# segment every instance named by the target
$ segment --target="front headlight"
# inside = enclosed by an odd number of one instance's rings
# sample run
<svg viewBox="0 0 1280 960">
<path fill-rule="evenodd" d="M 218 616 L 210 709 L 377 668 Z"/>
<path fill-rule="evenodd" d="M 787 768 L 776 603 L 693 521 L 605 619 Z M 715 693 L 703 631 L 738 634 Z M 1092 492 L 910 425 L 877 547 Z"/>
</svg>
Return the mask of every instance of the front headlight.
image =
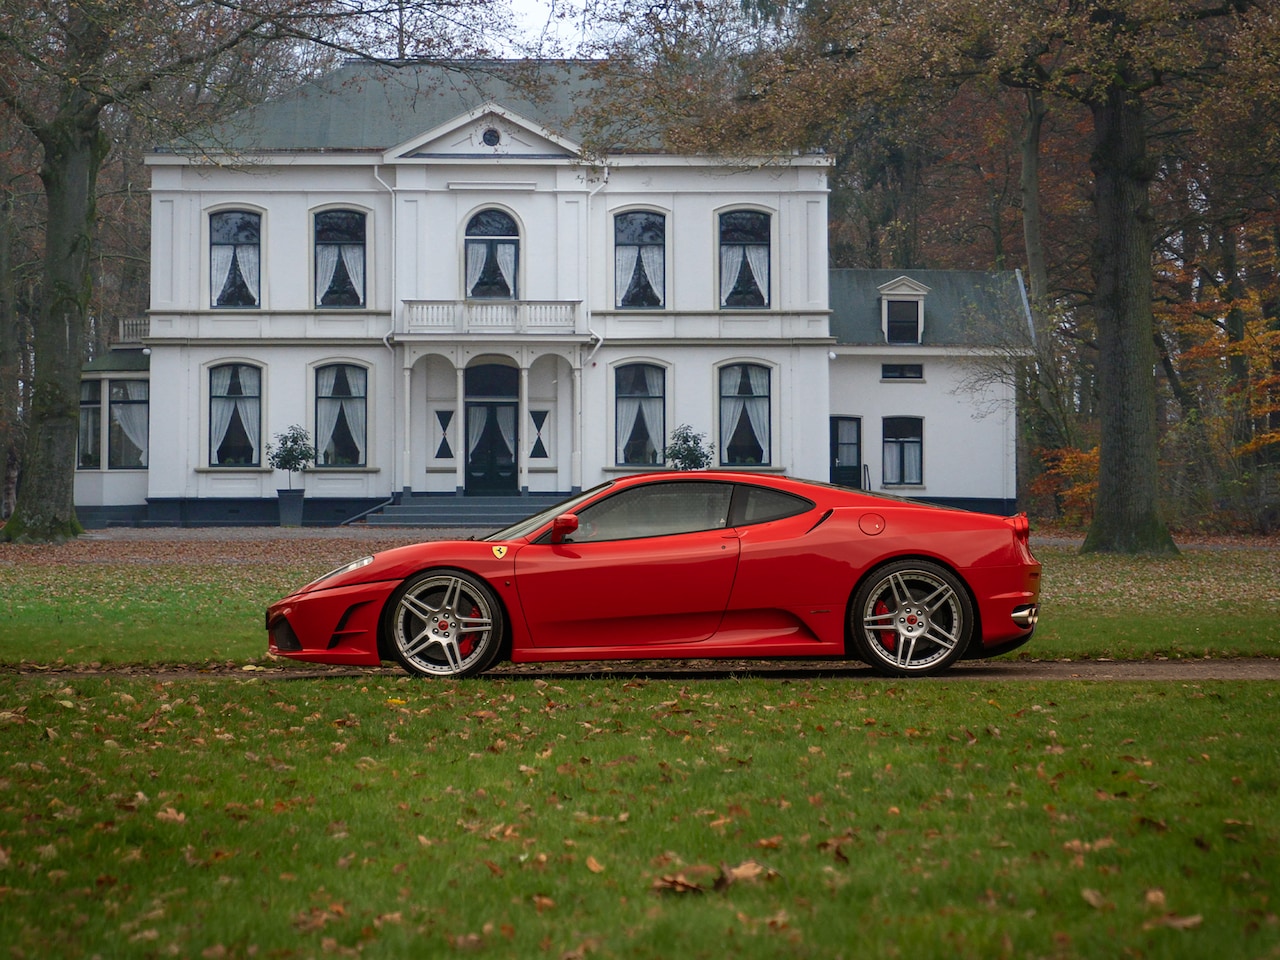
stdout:
<svg viewBox="0 0 1280 960">
<path fill-rule="evenodd" d="M 303 589 L 304 591 L 313 587 L 328 579 L 338 576 L 353 572 L 373 562 L 374 556 L 369 555 L 332 570 L 324 574 L 307 584 Z"/>
</svg>

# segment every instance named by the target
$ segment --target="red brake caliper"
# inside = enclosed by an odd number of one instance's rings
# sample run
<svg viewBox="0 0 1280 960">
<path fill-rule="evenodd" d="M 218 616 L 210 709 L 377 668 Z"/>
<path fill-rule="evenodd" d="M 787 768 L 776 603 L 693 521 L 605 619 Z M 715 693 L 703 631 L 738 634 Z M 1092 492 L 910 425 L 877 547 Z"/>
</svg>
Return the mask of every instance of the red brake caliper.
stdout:
<svg viewBox="0 0 1280 960">
<path fill-rule="evenodd" d="M 878 631 L 881 644 L 887 651 L 892 652 L 895 650 L 896 642 L 896 632 L 893 630 L 883 630 Z M 877 618 L 890 614 L 890 609 L 883 600 L 878 600 L 875 605 L 874 610 L 874 614 Z"/>
<path fill-rule="evenodd" d="M 464 636 L 459 636 L 458 645 L 459 655 L 464 659 L 469 656 L 473 649 L 476 641 L 471 633 Z M 475 618 L 480 616 L 480 609 L 473 604 L 469 617 Z"/>
</svg>

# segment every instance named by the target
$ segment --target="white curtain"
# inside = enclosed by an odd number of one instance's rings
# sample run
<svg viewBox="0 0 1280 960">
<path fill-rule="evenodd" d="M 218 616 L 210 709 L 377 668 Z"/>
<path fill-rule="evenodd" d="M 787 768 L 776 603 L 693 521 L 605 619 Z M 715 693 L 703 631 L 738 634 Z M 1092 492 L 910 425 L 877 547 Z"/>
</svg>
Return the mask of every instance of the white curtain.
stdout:
<svg viewBox="0 0 1280 960">
<path fill-rule="evenodd" d="M 148 440 L 149 416 L 149 404 L 141 402 L 112 404 L 111 413 L 128 439 L 140 450 L 139 465 L 144 467 L 148 465 L 149 444 Z M 123 381 L 128 401 L 146 401 L 148 397 L 148 383 L 140 381 Z"/>
<path fill-rule="evenodd" d="M 366 409 L 367 371 L 361 367 L 347 366 L 348 382 L 352 396 L 343 400 L 342 405 L 353 441 L 357 448 L 359 464 L 366 464 Z"/>
<path fill-rule="evenodd" d="M 255 305 L 260 302 L 259 291 L 260 252 L 258 244 L 241 244 L 236 246 L 236 257 L 242 278 L 248 289 Z"/>
<path fill-rule="evenodd" d="M 748 266 L 762 296 L 762 305 L 766 305 L 770 302 L 769 297 L 769 246 L 758 244 L 744 246 L 744 251 Z"/>
<path fill-rule="evenodd" d="M 665 305 L 665 252 L 663 246 L 653 245 L 647 245 L 640 248 L 642 264 L 646 276 L 661 305 Z"/>
<path fill-rule="evenodd" d="M 210 431 L 210 465 L 219 464 L 218 451 L 224 439 L 235 409 L 236 400 L 225 396 L 232 376 L 233 366 L 216 367 L 211 372 Z"/>
<path fill-rule="evenodd" d="M 501 274 L 507 285 L 509 296 L 514 299 L 516 295 L 515 268 L 517 244 L 509 242 L 497 242 L 495 246 L 497 263 Z"/>
<path fill-rule="evenodd" d="M 664 409 L 664 385 L 665 373 L 661 368 L 654 366 L 646 366 L 644 371 L 648 396 L 641 401 L 641 409 L 648 432 L 652 451 L 653 462 L 661 462 L 663 451 L 660 446 L 665 440 Z"/>
<path fill-rule="evenodd" d="M 360 244 L 344 244 L 341 248 L 342 262 L 347 271 L 351 283 L 357 295 L 359 303 L 363 304 L 365 300 L 364 288 L 365 284 L 365 269 L 364 246 Z"/>
<path fill-rule="evenodd" d="M 883 445 L 883 472 L 885 484 L 898 484 L 902 482 L 901 467 L 900 442 L 886 440 Z"/>
<path fill-rule="evenodd" d="M 315 305 L 320 306 L 332 283 L 339 257 L 339 248 L 332 244 L 317 244 L 315 252 L 316 257 L 315 274 Z"/>
<path fill-rule="evenodd" d="M 258 368 L 246 366 L 239 366 L 242 394 L 249 394 L 236 399 L 236 409 L 240 416 L 241 422 L 255 459 L 259 450 L 260 432 L 259 414 L 260 410 L 260 372 Z"/>
<path fill-rule="evenodd" d="M 229 277 L 233 261 L 235 257 L 235 247 L 225 244 L 216 244 L 211 247 L 211 273 L 210 282 L 212 303 L 216 306 Z"/>
<path fill-rule="evenodd" d="M 631 397 L 618 397 L 617 402 L 617 418 L 615 447 L 616 463 L 621 464 L 626 463 L 625 448 L 629 440 L 641 407 L 641 398 Z"/>
<path fill-rule="evenodd" d="M 516 424 L 516 411 L 514 407 L 506 406 L 497 407 L 497 421 L 502 438 L 512 459 L 515 460 L 516 446 L 515 428 Z"/>
<path fill-rule="evenodd" d="M 483 242 L 470 242 L 466 243 L 466 285 L 467 295 L 471 296 L 484 268 L 487 257 L 487 245 Z"/>
<path fill-rule="evenodd" d="M 473 455 L 483 435 L 488 418 L 488 409 L 483 407 L 475 407 L 468 410 L 467 433 L 468 446 L 467 451 L 469 460 Z"/>
<path fill-rule="evenodd" d="M 746 403 L 746 398 L 738 395 L 741 373 L 741 368 L 735 364 L 721 369 L 720 377 L 721 411 L 720 447 L 722 458 L 727 456 L 731 440 Z"/>
<path fill-rule="evenodd" d="M 629 288 L 634 271 L 636 262 L 640 255 L 640 247 L 632 245 L 620 245 L 615 247 L 615 304 L 622 307 L 624 298 Z"/>
<path fill-rule="evenodd" d="M 744 404 L 749 420 L 757 441 L 762 449 L 762 463 L 770 462 L 770 422 L 769 399 L 769 372 L 767 368 L 748 365 L 747 369 L 752 396 Z"/>
<path fill-rule="evenodd" d="M 909 483 L 922 483 L 922 444 L 915 442 L 904 443 L 903 457 L 904 463 L 904 476 L 902 482 Z"/>
<path fill-rule="evenodd" d="M 730 244 L 721 246 L 720 253 L 720 305 L 725 306 L 730 295 L 734 289 L 744 256 L 744 249 L 742 245 Z"/>
<path fill-rule="evenodd" d="M 316 409 L 316 441 L 317 451 L 322 460 L 326 454 L 332 452 L 333 434 L 343 401 L 333 398 L 333 392 L 340 366 L 335 365 L 320 368 L 317 372 L 316 390 L 317 394 Z"/>
</svg>

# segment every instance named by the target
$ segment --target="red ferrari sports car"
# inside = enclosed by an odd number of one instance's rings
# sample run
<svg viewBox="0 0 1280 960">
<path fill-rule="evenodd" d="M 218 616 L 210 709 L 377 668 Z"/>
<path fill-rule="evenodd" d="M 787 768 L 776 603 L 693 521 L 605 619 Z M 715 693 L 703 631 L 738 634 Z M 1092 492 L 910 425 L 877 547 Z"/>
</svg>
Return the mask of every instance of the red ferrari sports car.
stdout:
<svg viewBox="0 0 1280 960">
<path fill-rule="evenodd" d="M 482 672 L 503 656 L 516 662 L 672 658 L 854 657 L 891 676 L 923 676 L 943 670 L 962 657 L 990 657 L 1027 642 L 1036 627 L 1041 566 L 1029 549 L 1029 521 L 942 508 L 789 478 L 724 472 L 646 474 L 613 480 L 481 540 L 425 542 L 370 555 L 330 572 L 270 606 L 265 615 L 271 653 L 300 660 L 371 665 L 394 659 L 412 674 L 461 678 Z"/>
</svg>

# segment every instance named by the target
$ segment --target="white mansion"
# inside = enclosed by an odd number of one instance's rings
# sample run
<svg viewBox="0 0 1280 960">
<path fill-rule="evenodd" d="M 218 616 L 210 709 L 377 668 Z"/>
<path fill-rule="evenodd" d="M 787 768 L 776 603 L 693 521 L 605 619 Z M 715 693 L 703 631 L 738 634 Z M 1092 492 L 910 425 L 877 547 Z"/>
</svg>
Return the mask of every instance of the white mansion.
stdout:
<svg viewBox="0 0 1280 960">
<path fill-rule="evenodd" d="M 536 64 L 556 79 L 550 98 L 534 97 L 504 74 L 517 65 L 350 65 L 281 99 L 248 111 L 191 151 L 171 147 L 150 154 L 152 206 L 151 310 L 143 330 L 84 369 L 77 509 L 85 525 L 275 523 L 278 488 L 304 486 L 307 523 L 339 523 L 394 501 L 428 502 L 446 519 L 472 501 L 493 506 L 496 497 L 566 494 L 622 473 L 661 468 L 672 431 L 682 423 L 705 435 L 717 465 L 819 479 L 963 506 L 1010 512 L 1015 500 L 1015 424 L 1011 384 L 973 386 L 972 367 L 994 348 L 993 331 L 1028 323 L 1017 274 L 827 269 L 827 157 L 800 154 L 761 162 L 650 151 L 586 158 L 572 131 L 572 97 L 586 88 L 573 63 Z M 293 478 L 267 465 L 272 438 L 296 423 L 306 428 L 317 448 L 317 465 Z"/>
</svg>

